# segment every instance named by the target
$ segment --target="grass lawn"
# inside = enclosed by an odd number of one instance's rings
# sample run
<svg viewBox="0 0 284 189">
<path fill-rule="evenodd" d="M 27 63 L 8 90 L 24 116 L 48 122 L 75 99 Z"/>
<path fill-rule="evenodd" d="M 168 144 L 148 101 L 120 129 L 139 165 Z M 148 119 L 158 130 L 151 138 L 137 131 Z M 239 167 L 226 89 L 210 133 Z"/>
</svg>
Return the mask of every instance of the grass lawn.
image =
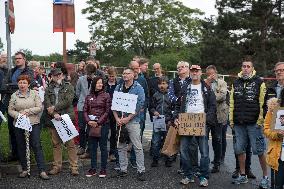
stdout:
<svg viewBox="0 0 284 189">
<path fill-rule="evenodd" d="M 41 142 L 44 154 L 45 161 L 48 162 L 52 162 L 53 160 L 53 150 L 52 146 L 51 137 L 47 128 L 42 128 L 41 133 Z M 0 128 L 0 137 L 1 153 L 3 154 L 4 160 L 10 154 L 9 141 L 9 136 L 8 127 L 7 123 L 3 122 Z M 64 160 L 67 159 L 67 152 L 66 150 L 63 150 L 63 158 Z M 34 155 L 31 150 L 31 158 L 33 163 L 35 162 Z M 63 148 L 65 149 L 65 147 Z"/>
</svg>

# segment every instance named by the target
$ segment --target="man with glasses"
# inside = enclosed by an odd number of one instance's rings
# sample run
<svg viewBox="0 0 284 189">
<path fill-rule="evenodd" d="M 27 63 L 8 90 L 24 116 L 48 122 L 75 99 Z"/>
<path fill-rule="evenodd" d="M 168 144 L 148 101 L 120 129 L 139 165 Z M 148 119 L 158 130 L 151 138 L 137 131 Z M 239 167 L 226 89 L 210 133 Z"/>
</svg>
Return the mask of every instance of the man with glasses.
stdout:
<svg viewBox="0 0 284 189">
<path fill-rule="evenodd" d="M 265 152 L 265 142 L 263 134 L 263 107 L 265 92 L 265 84 L 260 77 L 257 76 L 253 66 L 253 63 L 250 57 L 247 57 L 242 63 L 242 67 L 237 79 L 233 84 L 230 96 L 230 126 L 234 129 L 235 135 L 234 147 L 234 151 L 238 158 L 240 166 L 240 175 L 234 179 L 234 184 L 244 184 L 248 182 L 248 180 L 245 170 L 246 152 L 246 148 L 249 142 L 251 144 L 252 150 L 255 155 L 258 155 L 263 174 L 263 177 L 260 183 L 261 188 L 269 188 L 269 181 L 267 175 L 267 170 Z"/>
<path fill-rule="evenodd" d="M 33 70 L 30 69 L 27 65 L 25 54 L 22 52 L 18 52 L 16 53 L 15 54 L 15 67 L 9 70 L 5 78 L 3 83 L 2 94 L 2 102 L 9 102 L 12 94 L 17 90 L 18 90 L 18 84 L 17 80 L 20 75 L 29 75 L 32 80 L 31 81 L 30 88 L 32 88 L 36 87 L 36 84 L 34 80 L 34 75 Z M 10 116 L 8 114 L 8 125 L 9 133 L 11 148 L 11 154 L 8 158 L 8 161 L 14 161 L 18 159 L 17 151 L 17 147 L 15 134 L 13 122 L 15 120 Z"/>
<path fill-rule="evenodd" d="M 124 70 L 122 78 L 123 82 L 116 87 L 115 91 L 131 94 L 137 95 L 137 102 L 136 107 L 135 114 L 131 114 L 125 113 L 122 116 L 122 112 L 113 111 L 114 116 L 118 127 L 124 127 L 128 132 L 129 137 L 130 141 L 133 145 L 133 148 L 135 152 L 138 175 L 138 180 L 145 181 L 145 176 L 144 155 L 143 148 L 141 140 L 140 126 L 139 121 L 140 123 L 140 113 L 144 106 L 145 98 L 144 90 L 140 84 L 136 81 L 134 81 L 134 71 L 130 69 Z M 127 145 L 126 141 L 122 141 L 119 138 L 118 151 L 119 157 L 120 171 L 117 176 L 121 177 L 125 177 L 127 174 L 128 159 L 127 156 Z"/>
</svg>

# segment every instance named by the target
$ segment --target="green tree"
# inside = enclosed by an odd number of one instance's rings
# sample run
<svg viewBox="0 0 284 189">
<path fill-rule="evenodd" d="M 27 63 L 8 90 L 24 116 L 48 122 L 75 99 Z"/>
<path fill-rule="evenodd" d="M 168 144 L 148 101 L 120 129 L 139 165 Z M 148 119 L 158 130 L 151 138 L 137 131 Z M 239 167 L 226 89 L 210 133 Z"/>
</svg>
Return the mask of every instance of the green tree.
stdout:
<svg viewBox="0 0 284 189">
<path fill-rule="evenodd" d="M 68 58 L 72 60 L 71 62 L 78 62 L 82 60 L 86 60 L 86 59 L 89 55 L 89 44 L 91 43 L 84 42 L 78 39 L 75 44 L 75 49 L 71 49 L 67 50 L 67 52 Z"/>
<path fill-rule="evenodd" d="M 125 49 L 133 51 L 136 54 L 150 57 L 156 50 L 171 48 L 183 47 L 186 44 L 196 42 L 199 37 L 199 27 L 200 21 L 193 17 L 202 13 L 199 11 L 185 6 L 180 2 L 176 0 L 107 0 L 103 1 L 97 0 L 87 0 L 88 7 L 82 10 L 82 14 L 87 14 L 88 18 L 91 22 L 91 28 L 92 38 L 102 50 L 107 49 Z"/>
</svg>

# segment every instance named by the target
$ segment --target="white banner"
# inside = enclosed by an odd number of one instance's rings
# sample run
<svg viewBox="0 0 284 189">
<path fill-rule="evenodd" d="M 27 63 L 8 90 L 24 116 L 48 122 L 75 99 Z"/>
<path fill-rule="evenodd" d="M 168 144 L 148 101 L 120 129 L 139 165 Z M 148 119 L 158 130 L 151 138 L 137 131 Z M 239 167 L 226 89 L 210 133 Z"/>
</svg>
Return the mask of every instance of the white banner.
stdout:
<svg viewBox="0 0 284 189">
<path fill-rule="evenodd" d="M 25 130 L 30 131 L 31 133 L 32 129 L 32 124 L 31 126 L 29 118 L 25 115 L 21 114 L 20 114 L 19 114 L 16 122 L 15 127 Z"/>
<path fill-rule="evenodd" d="M 113 97 L 111 109 L 112 110 L 118 111 L 126 113 L 130 113 L 135 114 L 136 107 L 138 95 L 131 94 L 120 92 L 115 91 L 113 95 Z"/>
<path fill-rule="evenodd" d="M 58 134 L 63 142 L 64 144 L 67 140 L 68 141 L 79 135 L 79 134 L 72 122 L 68 114 L 63 114 L 65 115 L 61 115 L 62 120 L 58 121 L 54 119 L 51 120 L 54 125 L 56 129 Z"/>
</svg>

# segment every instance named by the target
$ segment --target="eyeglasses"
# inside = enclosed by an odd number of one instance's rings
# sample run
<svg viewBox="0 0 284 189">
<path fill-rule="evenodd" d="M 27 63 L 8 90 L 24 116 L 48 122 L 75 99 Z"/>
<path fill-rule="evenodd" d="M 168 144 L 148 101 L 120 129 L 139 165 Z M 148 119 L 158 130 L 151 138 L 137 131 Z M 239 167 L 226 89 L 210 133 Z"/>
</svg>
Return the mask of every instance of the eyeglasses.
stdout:
<svg viewBox="0 0 284 189">
<path fill-rule="evenodd" d="M 276 73 L 280 73 L 284 72 L 284 69 L 277 69 L 273 71 Z"/>
<path fill-rule="evenodd" d="M 129 73 L 125 72 L 125 73 L 122 74 L 124 75 L 128 75 L 132 73 Z"/>
<path fill-rule="evenodd" d="M 247 65 L 242 65 L 242 68 L 251 68 L 253 66 Z"/>
<path fill-rule="evenodd" d="M 187 67 L 189 66 L 181 66 L 177 67 L 177 70 L 182 69 Z"/>
</svg>

